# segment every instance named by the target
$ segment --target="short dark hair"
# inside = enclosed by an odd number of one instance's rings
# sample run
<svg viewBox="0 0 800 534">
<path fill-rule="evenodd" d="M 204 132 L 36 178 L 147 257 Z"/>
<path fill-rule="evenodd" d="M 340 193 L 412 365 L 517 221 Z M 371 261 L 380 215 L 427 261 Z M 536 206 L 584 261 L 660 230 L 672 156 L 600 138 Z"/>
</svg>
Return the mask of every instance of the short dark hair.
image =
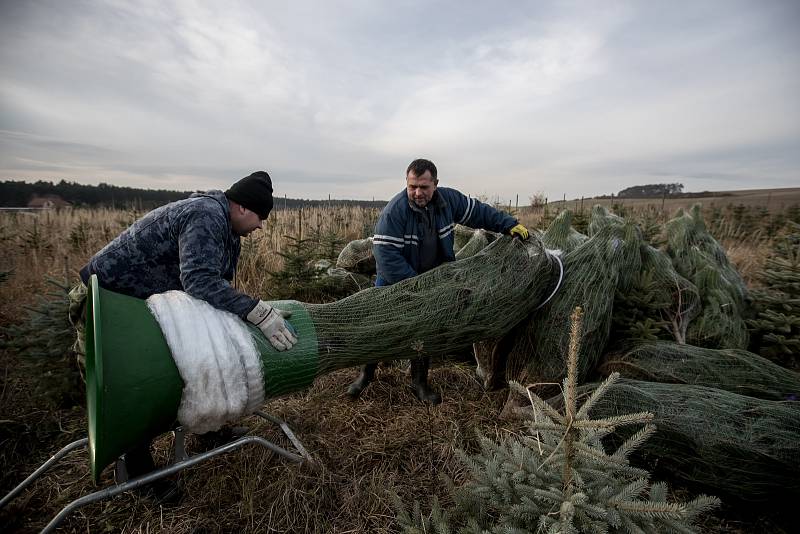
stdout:
<svg viewBox="0 0 800 534">
<path fill-rule="evenodd" d="M 438 180 L 437 179 L 437 169 L 435 165 L 432 161 L 425 159 L 416 159 L 409 165 L 406 172 L 406 176 L 408 176 L 408 173 L 413 171 L 413 174 L 418 177 L 422 175 L 427 171 L 429 171 L 434 181 Z"/>
</svg>

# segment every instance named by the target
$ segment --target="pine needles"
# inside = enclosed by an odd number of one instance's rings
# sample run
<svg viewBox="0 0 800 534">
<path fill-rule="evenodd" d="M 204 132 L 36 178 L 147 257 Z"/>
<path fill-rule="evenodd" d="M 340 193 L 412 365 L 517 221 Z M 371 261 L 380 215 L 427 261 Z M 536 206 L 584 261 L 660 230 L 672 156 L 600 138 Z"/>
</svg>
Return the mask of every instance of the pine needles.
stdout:
<svg viewBox="0 0 800 534">
<path fill-rule="evenodd" d="M 44 295 L 39 295 L 35 304 L 23 307 L 26 313 L 21 322 L 2 328 L 3 339 L 0 348 L 20 354 L 31 375 L 37 377 L 37 393 L 58 405 L 69 406 L 83 403 L 83 386 L 79 368 L 72 349 L 77 337 L 76 332 L 69 319 L 69 295 L 70 287 L 64 283 L 48 277 L 46 282 L 52 286 L 52 290 Z"/>
<path fill-rule="evenodd" d="M 639 449 L 655 432 L 652 413 L 642 412 L 593 419 L 589 413 L 620 377 L 616 374 L 612 375 L 578 406 L 577 378 L 583 311 L 577 307 L 571 317 L 567 378 L 563 382 L 564 414 L 560 413 L 528 388 L 513 382 L 512 387 L 530 400 L 531 406 L 523 411 L 529 416 L 527 434 L 497 442 L 481 436 L 480 441 L 481 453 L 471 456 L 459 451 L 460 459 L 470 471 L 470 480 L 463 486 L 454 490 L 455 507 L 445 512 L 436 500 L 429 516 L 422 514 L 418 503 L 414 503 L 411 514 L 397 498 L 398 520 L 405 534 L 430 533 L 511 533 L 544 532 L 551 534 L 611 532 L 695 532 L 693 525 L 699 516 L 719 506 L 720 502 L 716 497 L 701 496 L 687 503 L 668 502 L 666 484 L 651 484 L 647 471 L 629 465 L 629 455 Z M 602 440 L 620 428 L 634 425 L 644 425 L 610 453 L 606 452 Z"/>
</svg>

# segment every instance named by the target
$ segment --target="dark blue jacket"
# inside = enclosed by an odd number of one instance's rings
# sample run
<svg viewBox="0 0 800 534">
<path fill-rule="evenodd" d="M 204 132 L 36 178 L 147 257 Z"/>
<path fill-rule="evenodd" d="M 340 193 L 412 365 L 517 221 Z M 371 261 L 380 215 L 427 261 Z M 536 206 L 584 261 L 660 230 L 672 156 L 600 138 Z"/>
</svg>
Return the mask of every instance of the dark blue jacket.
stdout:
<svg viewBox="0 0 800 534">
<path fill-rule="evenodd" d="M 181 290 L 216 307 L 236 314 L 243 318 L 254 308 L 258 301 L 235 290 L 231 284 L 240 253 L 240 238 L 232 232 L 228 201 L 222 191 L 192 194 L 189 198 L 159 207 L 142 217 L 92 257 L 80 273 L 85 284 L 91 274 L 96 274 L 102 287 L 131 296 L 143 298 L 170 290 Z"/>
<path fill-rule="evenodd" d="M 373 251 L 377 266 L 377 286 L 389 285 L 420 274 L 420 257 L 419 244 L 425 231 L 424 216 L 409 200 L 405 189 L 393 198 L 383 210 L 377 223 L 373 243 Z M 439 187 L 435 192 L 429 204 L 434 218 L 434 228 L 438 235 L 439 251 L 438 264 L 455 260 L 454 245 L 454 230 L 455 224 L 497 232 L 505 233 L 518 223 L 515 219 L 477 200 L 466 196 L 454 189 Z"/>
</svg>

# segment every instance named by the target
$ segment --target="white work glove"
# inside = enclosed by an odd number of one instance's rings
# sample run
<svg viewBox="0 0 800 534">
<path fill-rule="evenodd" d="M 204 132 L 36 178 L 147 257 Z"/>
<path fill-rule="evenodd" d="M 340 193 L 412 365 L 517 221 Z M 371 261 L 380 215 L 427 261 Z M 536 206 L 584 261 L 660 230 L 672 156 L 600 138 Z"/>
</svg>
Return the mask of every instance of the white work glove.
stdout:
<svg viewBox="0 0 800 534">
<path fill-rule="evenodd" d="M 284 351 L 290 349 L 293 345 L 297 343 L 297 338 L 292 327 L 285 319 L 291 316 L 291 312 L 280 310 L 271 306 L 266 301 L 259 301 L 253 310 L 246 317 L 247 321 L 251 323 L 260 329 L 275 349 L 279 351 Z"/>
</svg>

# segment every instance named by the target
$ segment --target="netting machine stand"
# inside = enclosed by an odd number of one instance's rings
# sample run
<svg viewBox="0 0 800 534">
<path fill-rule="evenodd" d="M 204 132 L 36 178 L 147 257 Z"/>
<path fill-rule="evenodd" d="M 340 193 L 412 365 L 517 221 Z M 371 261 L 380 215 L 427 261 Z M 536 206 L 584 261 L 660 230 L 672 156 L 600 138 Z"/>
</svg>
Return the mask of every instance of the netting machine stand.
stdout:
<svg viewBox="0 0 800 534">
<path fill-rule="evenodd" d="M 122 480 L 112 486 L 83 496 L 69 503 L 49 522 L 41 532 L 46 533 L 52 532 L 70 513 L 86 505 L 106 500 L 125 492 L 135 489 L 179 472 L 187 468 L 204 462 L 214 457 L 234 450 L 251 443 L 257 444 L 294 462 L 314 464 L 314 460 L 284 421 L 262 411 L 255 411 L 256 415 L 279 426 L 295 448 L 297 453 L 291 452 L 259 436 L 245 435 L 230 442 L 207 451 L 190 456 L 186 453 L 185 444 L 186 432 L 179 426 L 174 431 L 174 462 L 138 478 Z M 0 510 L 4 507 L 61 459 L 74 450 L 88 446 L 89 438 L 83 438 L 65 446 L 17 486 L 0 501 Z M 118 464 L 123 463 L 120 458 Z"/>
</svg>

